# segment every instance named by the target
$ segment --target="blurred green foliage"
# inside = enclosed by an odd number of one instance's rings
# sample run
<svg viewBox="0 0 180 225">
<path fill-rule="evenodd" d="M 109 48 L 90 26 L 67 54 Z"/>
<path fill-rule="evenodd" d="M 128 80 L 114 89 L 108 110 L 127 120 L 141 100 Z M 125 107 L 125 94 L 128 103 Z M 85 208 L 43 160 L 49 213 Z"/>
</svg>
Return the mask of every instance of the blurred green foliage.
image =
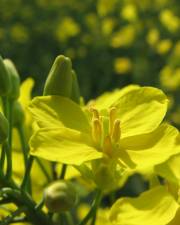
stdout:
<svg viewBox="0 0 180 225">
<path fill-rule="evenodd" d="M 73 64 L 79 79 L 82 94 L 86 100 L 108 90 L 126 85 L 131 83 L 135 83 L 143 85 L 151 85 L 162 88 L 170 97 L 171 101 L 170 112 L 169 117 L 171 121 L 180 126 L 180 101 L 178 104 L 178 96 L 180 100 L 180 7 L 179 0 L 98 0 L 31 0 L 27 1 L 19 0 L 0 0 L 0 52 L 2 56 L 10 58 L 15 62 L 23 80 L 28 76 L 32 76 L 36 82 L 36 87 L 35 92 L 40 94 L 51 65 L 58 54 L 64 54 L 72 58 Z"/>
</svg>

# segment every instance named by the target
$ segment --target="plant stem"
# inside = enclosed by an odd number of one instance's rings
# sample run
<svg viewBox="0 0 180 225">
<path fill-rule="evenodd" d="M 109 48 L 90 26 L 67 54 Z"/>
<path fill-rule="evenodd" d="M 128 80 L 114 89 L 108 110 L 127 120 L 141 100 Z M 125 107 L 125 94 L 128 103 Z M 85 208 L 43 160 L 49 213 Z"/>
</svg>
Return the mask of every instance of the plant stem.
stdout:
<svg viewBox="0 0 180 225">
<path fill-rule="evenodd" d="M 51 181 L 51 178 L 49 174 L 43 164 L 40 159 L 36 158 L 35 158 L 37 163 L 38 163 L 39 166 L 42 171 L 47 179 L 48 183 Z"/>
<path fill-rule="evenodd" d="M 30 178 L 30 174 L 34 158 L 34 157 L 30 155 L 28 160 L 27 163 L 25 172 L 23 180 L 21 185 L 21 189 L 24 190 L 26 189 L 27 185 L 29 182 Z M 30 188 L 31 187 L 28 187 L 28 191 Z"/>
<path fill-rule="evenodd" d="M 96 213 L 98 207 L 100 203 L 102 197 L 102 193 L 101 190 L 97 190 L 96 195 L 94 201 L 90 210 L 83 220 L 79 223 L 79 225 L 83 225 L 87 224 L 87 223 Z"/>
<path fill-rule="evenodd" d="M 60 176 L 60 179 L 64 179 L 65 177 L 66 172 L 67 168 L 67 166 L 68 165 L 64 164 L 63 163 L 62 168 Z"/>
<path fill-rule="evenodd" d="M 24 128 L 22 124 L 21 124 L 17 126 L 17 128 L 19 135 L 21 143 L 22 149 L 24 160 L 25 168 L 27 163 L 28 157 L 28 147 L 26 142 L 26 138 L 24 132 Z"/>
</svg>

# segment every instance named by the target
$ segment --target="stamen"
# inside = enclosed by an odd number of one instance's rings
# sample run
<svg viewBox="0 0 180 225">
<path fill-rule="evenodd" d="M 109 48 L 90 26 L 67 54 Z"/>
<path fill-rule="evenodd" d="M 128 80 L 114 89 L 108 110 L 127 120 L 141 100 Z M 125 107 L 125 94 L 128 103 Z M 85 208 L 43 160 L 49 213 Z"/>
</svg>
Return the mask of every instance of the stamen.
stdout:
<svg viewBox="0 0 180 225">
<path fill-rule="evenodd" d="M 114 143 L 117 143 L 119 141 L 121 134 L 120 124 L 120 120 L 118 119 L 116 119 L 113 126 L 112 136 L 111 137 Z"/>
<path fill-rule="evenodd" d="M 112 134 L 114 122 L 116 118 L 116 114 L 117 110 L 116 107 L 112 107 L 111 109 L 110 107 L 109 116 L 109 134 L 111 135 Z"/>
<path fill-rule="evenodd" d="M 91 111 L 93 115 L 93 119 L 99 119 L 99 113 L 97 109 L 91 107 L 90 109 L 90 113 Z"/>
<path fill-rule="evenodd" d="M 98 144 L 98 146 L 101 142 L 102 132 L 102 128 L 101 123 L 99 119 L 93 119 L 92 122 L 92 136 L 95 143 L 96 144 Z"/>
<path fill-rule="evenodd" d="M 112 156 L 112 152 L 113 152 L 111 140 L 110 136 L 109 135 L 105 137 L 104 141 L 103 152 L 110 156 Z"/>
</svg>

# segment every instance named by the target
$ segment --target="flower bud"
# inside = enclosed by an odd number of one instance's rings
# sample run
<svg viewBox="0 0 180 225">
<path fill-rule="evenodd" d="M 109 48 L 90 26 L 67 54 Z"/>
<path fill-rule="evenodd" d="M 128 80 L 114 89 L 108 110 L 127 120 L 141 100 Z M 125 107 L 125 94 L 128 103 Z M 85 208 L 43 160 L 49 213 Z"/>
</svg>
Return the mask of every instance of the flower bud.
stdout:
<svg viewBox="0 0 180 225">
<path fill-rule="evenodd" d="M 70 97 L 71 95 L 72 83 L 72 64 L 70 59 L 69 58 L 62 55 L 61 55 L 56 58 L 50 71 L 47 78 L 44 88 L 44 95 L 59 95 L 67 97 Z"/>
<path fill-rule="evenodd" d="M 76 191 L 73 185 L 70 181 L 60 180 L 58 181 L 56 181 L 46 188 L 44 192 L 44 198 L 45 204 L 49 211 L 52 212 L 61 212 L 69 210 L 75 205 L 77 196 L 76 193 Z"/>
<path fill-rule="evenodd" d="M 78 82 L 77 77 L 77 76 L 74 70 L 72 70 L 72 80 L 73 78 L 72 84 L 71 99 L 78 104 L 80 104 L 80 91 Z"/>
<path fill-rule="evenodd" d="M 14 99 L 18 99 L 18 98 L 20 94 L 20 78 L 15 66 L 11 60 L 9 59 L 5 59 L 4 62 L 5 65 L 10 77 L 11 87 L 10 91 L 8 95 L 9 98 Z"/>
<path fill-rule="evenodd" d="M 4 115 L 0 112 L 0 145 L 2 143 L 7 139 L 8 135 L 8 129 L 9 127 L 8 122 Z"/>
<path fill-rule="evenodd" d="M 23 109 L 21 105 L 18 101 L 14 101 L 13 106 L 13 126 L 15 126 L 15 127 L 23 123 L 25 119 L 25 117 Z"/>
<path fill-rule="evenodd" d="M 9 92 L 11 90 L 11 86 L 10 77 L 5 65 L 1 56 L 0 57 L 0 96 L 6 96 Z"/>
</svg>

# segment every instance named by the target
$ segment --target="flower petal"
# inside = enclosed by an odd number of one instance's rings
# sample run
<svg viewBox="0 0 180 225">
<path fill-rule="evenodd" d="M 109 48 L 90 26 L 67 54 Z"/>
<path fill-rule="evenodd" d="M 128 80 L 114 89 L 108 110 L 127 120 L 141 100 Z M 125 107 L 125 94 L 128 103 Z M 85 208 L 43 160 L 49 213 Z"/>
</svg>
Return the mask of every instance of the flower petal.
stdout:
<svg viewBox="0 0 180 225">
<path fill-rule="evenodd" d="M 180 151 L 176 148 L 176 144 L 178 136 L 178 130 L 172 126 L 171 126 L 167 124 L 162 124 L 162 125 L 158 127 L 155 131 L 148 134 L 140 135 L 123 139 L 121 141 L 121 146 L 122 150 L 119 151 L 119 157 L 123 159 L 123 152 L 125 152 L 129 159 L 129 162 L 131 162 L 135 165 L 133 166 L 138 168 L 138 170 L 142 170 L 153 167 L 155 165 L 162 163 L 173 155 L 177 154 Z M 128 160 L 127 163 L 128 165 Z"/>
<path fill-rule="evenodd" d="M 112 92 L 107 92 L 103 94 L 94 100 L 93 100 L 88 103 L 88 105 L 92 105 L 97 109 L 101 111 L 102 110 L 107 110 L 109 108 L 119 100 L 119 98 L 132 91 L 141 88 L 137 85 L 130 85 L 126 87 L 121 89 L 117 89 Z"/>
<path fill-rule="evenodd" d="M 159 186 L 155 188 L 145 192 L 140 195 L 139 197 L 135 198 L 124 198 L 120 199 L 112 206 L 110 214 L 110 221 L 111 219 L 113 225 L 139 225 L 145 222 L 146 225 L 164 225 L 171 221 L 174 217 L 179 207 L 178 203 L 174 200 L 174 199 L 166 190 L 166 188 Z"/>
<path fill-rule="evenodd" d="M 87 117 L 81 109 L 80 106 L 75 103 L 69 99 L 61 96 L 44 96 L 42 97 L 37 97 L 33 99 L 31 103 L 29 108 L 33 115 L 35 119 L 38 123 L 40 127 L 50 127 L 65 126 L 69 128 L 84 132 L 89 132 L 90 128 Z"/>
<path fill-rule="evenodd" d="M 156 166 L 155 169 L 156 173 L 161 176 L 165 178 L 169 181 L 178 185 L 179 187 L 180 185 L 180 168 L 179 170 L 180 162 L 180 153 L 178 154 L 173 156 L 168 160 L 165 162 L 161 164 Z"/>
<path fill-rule="evenodd" d="M 84 133 L 77 131 L 64 127 L 53 127 L 49 128 L 42 128 L 37 131 L 32 137 L 30 141 L 31 154 L 51 161 L 55 161 L 67 164 L 78 165 L 84 162 L 102 157 L 102 153 L 98 152 L 93 146 L 89 137 L 89 136 Z"/>
<path fill-rule="evenodd" d="M 175 216 L 171 222 L 167 224 L 170 225 L 179 225 L 180 219 L 180 207 L 177 211 L 177 212 Z"/>
<path fill-rule="evenodd" d="M 143 87 L 141 88 L 137 88 L 129 92 L 124 95 L 113 105 L 117 108 L 118 112 L 118 117 L 121 122 L 121 127 L 122 137 L 132 136 L 150 132 L 156 129 L 162 121 L 165 115 L 167 110 L 168 102 L 167 98 L 164 93 L 160 90 L 156 88 L 150 87 Z"/>
</svg>

